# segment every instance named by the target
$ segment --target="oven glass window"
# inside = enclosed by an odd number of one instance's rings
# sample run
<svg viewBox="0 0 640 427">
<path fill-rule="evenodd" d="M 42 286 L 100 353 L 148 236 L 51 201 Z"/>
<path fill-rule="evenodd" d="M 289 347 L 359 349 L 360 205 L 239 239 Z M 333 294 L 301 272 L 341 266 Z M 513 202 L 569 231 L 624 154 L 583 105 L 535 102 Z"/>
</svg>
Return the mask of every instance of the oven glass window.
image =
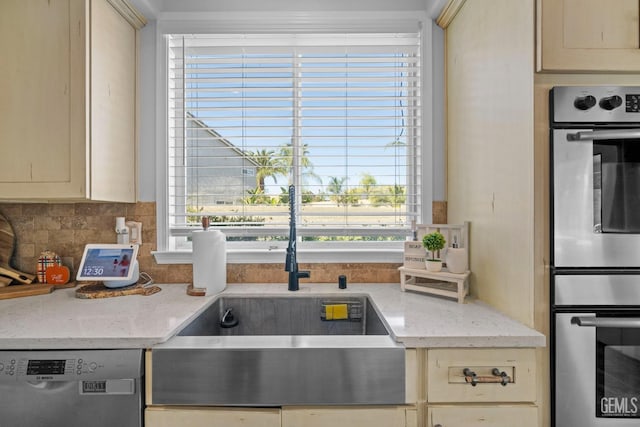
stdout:
<svg viewBox="0 0 640 427">
<path fill-rule="evenodd" d="M 596 334 L 597 338 L 596 355 L 596 417 L 607 418 L 640 418 L 640 330 L 633 328 L 598 328 Z"/>
<path fill-rule="evenodd" d="M 640 140 L 594 140 L 593 144 L 594 196 L 594 231 L 605 233 L 640 233 L 640 170 Z"/>
</svg>

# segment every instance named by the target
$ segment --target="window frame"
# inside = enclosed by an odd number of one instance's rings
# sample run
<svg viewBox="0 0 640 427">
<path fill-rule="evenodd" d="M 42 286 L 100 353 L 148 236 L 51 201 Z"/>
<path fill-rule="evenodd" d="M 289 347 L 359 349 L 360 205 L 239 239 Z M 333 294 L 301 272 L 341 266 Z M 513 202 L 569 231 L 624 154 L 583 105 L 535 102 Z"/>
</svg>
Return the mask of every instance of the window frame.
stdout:
<svg viewBox="0 0 640 427">
<path fill-rule="evenodd" d="M 403 32 L 420 30 L 422 35 L 421 46 L 422 70 L 421 77 L 422 133 L 422 191 L 421 222 L 430 224 L 433 195 L 433 132 L 425 132 L 424 129 L 432 129 L 434 104 L 433 91 L 432 21 L 425 12 L 372 12 L 309 13 L 222 13 L 203 19 L 160 19 L 156 26 L 156 98 L 157 102 L 156 119 L 156 181 L 157 251 L 152 252 L 158 264 L 191 264 L 191 250 L 169 251 L 168 177 L 167 110 L 167 47 L 165 35 L 183 33 L 258 33 L 262 32 L 279 33 L 304 32 Z M 324 242 L 321 247 L 308 243 L 298 247 L 298 261 L 303 262 L 337 262 L 396 263 L 403 261 L 403 249 L 401 244 L 392 247 L 375 242 L 349 243 L 349 247 L 339 244 L 328 244 Z M 227 250 L 227 262 L 232 263 L 284 263 L 285 246 L 261 248 L 234 248 L 232 244 Z"/>
</svg>

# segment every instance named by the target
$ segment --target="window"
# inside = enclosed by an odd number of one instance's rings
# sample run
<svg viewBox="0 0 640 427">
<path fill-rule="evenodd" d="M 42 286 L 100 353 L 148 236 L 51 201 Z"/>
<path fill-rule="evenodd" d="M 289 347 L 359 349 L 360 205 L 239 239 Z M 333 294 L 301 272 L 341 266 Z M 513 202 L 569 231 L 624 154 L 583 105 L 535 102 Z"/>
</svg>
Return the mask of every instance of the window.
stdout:
<svg viewBox="0 0 640 427">
<path fill-rule="evenodd" d="M 166 36 L 168 49 L 168 183 L 167 212 L 170 250 L 190 249 L 190 231 L 199 228 L 201 216 L 209 216 L 213 227 L 218 227 L 226 234 L 232 248 L 286 248 L 289 219 L 288 187 L 295 184 L 298 248 L 331 246 L 398 247 L 409 233 L 412 221 L 421 222 L 422 192 L 421 78 L 420 33 L 367 34 L 293 34 L 195 35 L 175 34 Z"/>
</svg>

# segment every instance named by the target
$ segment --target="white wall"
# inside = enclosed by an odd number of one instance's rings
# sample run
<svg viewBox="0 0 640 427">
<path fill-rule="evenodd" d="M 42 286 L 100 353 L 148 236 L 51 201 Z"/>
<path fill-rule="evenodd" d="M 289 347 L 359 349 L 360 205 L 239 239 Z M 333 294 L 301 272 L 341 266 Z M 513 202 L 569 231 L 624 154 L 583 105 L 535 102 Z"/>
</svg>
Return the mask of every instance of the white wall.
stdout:
<svg viewBox="0 0 640 427">
<path fill-rule="evenodd" d="M 163 103 L 156 93 L 158 74 L 157 65 L 157 32 L 159 23 L 178 20 L 185 21 L 200 19 L 223 12 L 230 13 L 236 16 L 257 11 L 274 12 L 300 12 L 313 20 L 313 12 L 333 13 L 337 16 L 342 12 L 374 12 L 378 11 L 403 12 L 419 11 L 433 17 L 445 0 L 396 0 L 392 2 L 385 0 L 270 0 L 266 2 L 262 0 L 237 0 L 232 2 L 219 0 L 132 0 L 133 4 L 148 18 L 148 23 L 140 32 L 140 123 L 138 170 L 138 178 L 139 184 L 138 201 L 156 201 L 156 184 L 159 178 L 156 169 L 156 151 L 164 149 L 164 142 L 156 136 L 156 127 L 157 106 Z M 432 124 L 429 129 L 425 128 L 424 132 L 432 137 L 433 175 L 432 200 L 446 200 L 445 184 L 444 111 L 444 38 L 442 29 L 433 23 L 431 30 L 433 59 L 431 67 L 434 104 L 430 120 Z"/>
</svg>

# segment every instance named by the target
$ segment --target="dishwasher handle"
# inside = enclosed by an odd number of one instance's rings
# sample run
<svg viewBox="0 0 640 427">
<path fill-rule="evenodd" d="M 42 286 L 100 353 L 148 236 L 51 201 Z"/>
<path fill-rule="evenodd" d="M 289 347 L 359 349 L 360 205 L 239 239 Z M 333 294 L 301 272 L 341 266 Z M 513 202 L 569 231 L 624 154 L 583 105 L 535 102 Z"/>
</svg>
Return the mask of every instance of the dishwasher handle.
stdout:
<svg viewBox="0 0 640 427">
<path fill-rule="evenodd" d="M 584 317 L 576 316 L 571 319 L 571 323 L 583 327 L 610 328 L 640 328 L 640 318 L 636 317 L 625 317 L 621 318 L 609 317 Z"/>
</svg>

